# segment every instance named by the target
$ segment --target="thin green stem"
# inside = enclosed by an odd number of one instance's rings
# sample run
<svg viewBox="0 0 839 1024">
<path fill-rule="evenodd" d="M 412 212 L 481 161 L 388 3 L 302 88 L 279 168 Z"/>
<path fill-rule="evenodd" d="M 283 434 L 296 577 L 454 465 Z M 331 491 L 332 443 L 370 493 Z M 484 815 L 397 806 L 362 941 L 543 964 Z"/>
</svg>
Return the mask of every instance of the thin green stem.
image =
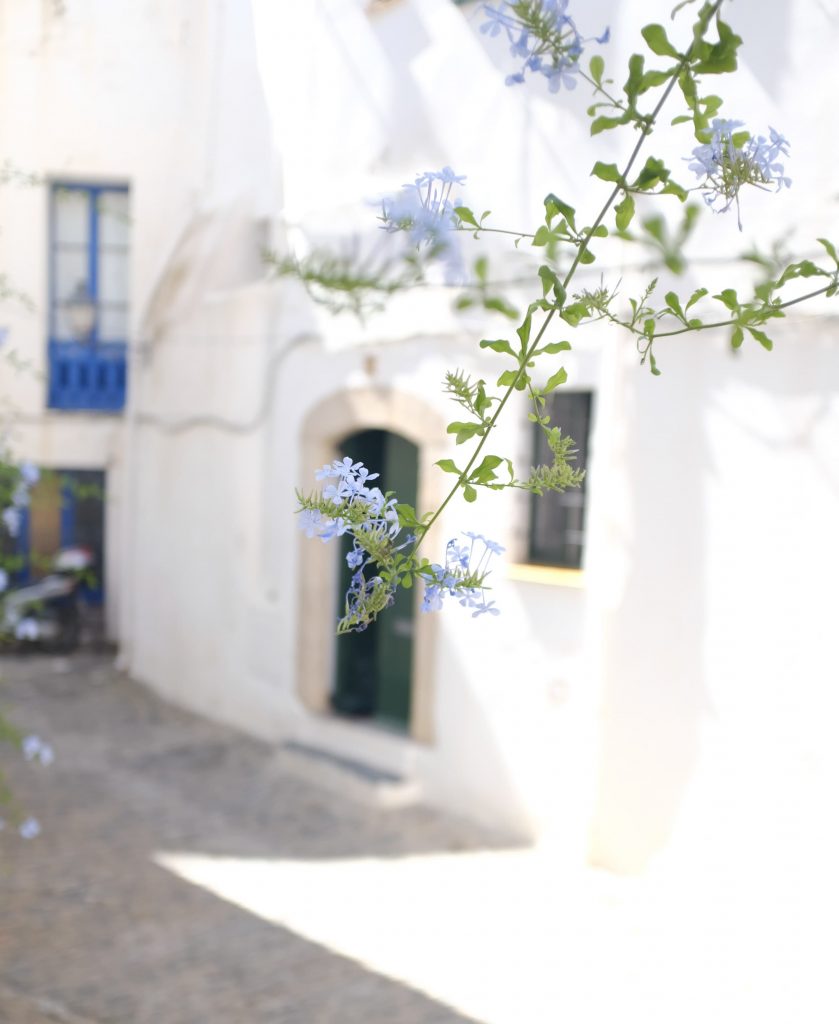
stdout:
<svg viewBox="0 0 839 1024">
<path fill-rule="evenodd" d="M 455 226 L 454 230 L 473 234 L 477 232 L 497 233 L 522 238 L 534 238 L 536 234 L 507 229 L 493 228 L 481 226 L 477 227 L 466 225 L 462 222 Z"/>
<path fill-rule="evenodd" d="M 719 327 L 733 326 L 739 323 L 738 319 L 732 318 L 728 320 L 706 323 L 694 327 L 686 326 L 677 330 L 655 333 L 649 338 L 651 342 L 660 338 L 667 337 Z M 823 294 L 837 285 L 835 281 L 830 284 L 806 294 L 779 304 L 763 308 L 774 310 L 784 309 Z M 637 336 L 647 338 L 643 331 L 638 331 L 633 328 L 630 328 Z M 619 321 L 622 326 L 627 327 L 628 325 Z M 756 312 L 760 311 L 761 307 L 757 308 Z"/>
<path fill-rule="evenodd" d="M 501 399 L 470 459 L 446 497 L 423 528 L 412 550 L 417 550 L 424 537 L 438 519 L 453 497 L 468 480 L 469 474 L 512 393 L 516 388 L 527 365 L 559 308 L 554 306 L 548 313 L 536 337 L 523 354 L 517 376 Z M 621 175 L 621 180 L 626 180 L 640 152 L 647 137 L 651 132 L 659 114 L 676 84 L 679 72 L 689 64 L 695 41 L 680 62 L 679 69 L 671 79 L 646 123 Z M 602 222 L 622 188 L 619 184 L 613 189 L 593 224 L 589 228 L 583 237 L 574 259 L 561 285 L 566 290 L 596 230 Z M 718 0 L 709 15 L 707 24 L 720 7 L 723 0 Z"/>
</svg>

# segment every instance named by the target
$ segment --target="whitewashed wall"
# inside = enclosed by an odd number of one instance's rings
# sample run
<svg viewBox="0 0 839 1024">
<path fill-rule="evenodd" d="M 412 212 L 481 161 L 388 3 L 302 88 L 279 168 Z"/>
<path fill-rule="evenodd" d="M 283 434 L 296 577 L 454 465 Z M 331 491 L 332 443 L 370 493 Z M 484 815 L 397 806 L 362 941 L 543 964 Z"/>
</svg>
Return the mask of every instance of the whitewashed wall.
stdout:
<svg viewBox="0 0 839 1024">
<path fill-rule="evenodd" d="M 473 623 L 452 610 L 437 619 L 434 643 L 434 744 L 425 746 L 305 713 L 296 695 L 301 539 L 294 532 L 292 487 L 308 485 L 313 468 L 300 462 L 301 430 L 310 410 L 340 390 L 378 386 L 428 402 L 429 415 L 446 416 L 437 385 L 447 365 L 479 368 L 473 340 L 501 327 L 451 315 L 443 295 L 406 300 L 365 328 L 312 311 L 293 285 L 209 296 L 175 321 L 146 370 L 144 395 L 159 416 L 224 416 L 229 428 L 205 424 L 171 440 L 138 423 L 140 502 L 136 523 L 138 560 L 132 588 L 137 610 L 129 635 L 135 671 L 178 699 L 270 737 L 293 736 L 417 776 L 431 799 L 516 831 L 555 839 L 570 854 L 629 870 L 641 869 L 664 849 L 694 850 L 696 833 L 723 836 L 731 821 L 767 804 L 768 780 L 796 772 L 826 775 L 829 746 L 817 725 L 830 711 L 826 578 L 839 559 L 828 525 L 839 510 L 825 470 L 836 463 L 836 340 L 825 308 L 786 327 L 773 354 L 749 350 L 735 357 L 718 337 L 681 342 L 659 352 L 665 376 L 651 379 L 621 336 L 596 331 L 567 362 L 573 384 L 597 391 L 587 564 L 582 587 L 519 579 L 514 568 L 497 571 L 502 620 Z M 257 51 L 279 170 L 279 206 L 272 237 L 280 248 L 369 223 L 370 212 L 354 203 L 400 184 L 420 169 L 449 163 L 468 177 L 466 201 L 493 208 L 496 224 L 521 223 L 537 215 L 545 191 L 582 195 L 581 208 L 594 208 L 602 188 L 585 175 L 594 158 L 619 159 L 619 137 L 603 139 L 606 156 L 589 142 L 579 94 L 565 107 L 535 90 L 507 91 L 497 75 L 504 53 L 487 49 L 463 14 L 445 0 L 395 3 L 368 19 L 358 3 L 332 1 L 282 10 L 256 3 Z M 822 5 L 777 6 L 776 17 L 761 26 L 761 50 L 749 43 L 732 115 L 774 124 L 794 139 L 796 189 L 787 196 L 750 196 L 744 205 L 745 235 L 731 220 L 711 219 L 697 246 L 704 254 L 736 254 L 752 237 L 772 238 L 802 211 L 829 232 L 832 210 L 813 196 L 829 194 L 834 141 L 801 106 L 802 93 L 819 81 L 813 46 L 827 47 L 834 24 Z M 453 508 L 441 533 L 475 527 L 522 552 L 523 508 L 505 499 L 482 498 L 477 506 Z M 586 7 L 584 31 L 614 28 L 609 56 L 629 52 L 629 31 L 662 13 L 605 3 Z M 526 452 L 527 438 L 511 420 L 506 439 L 512 450 Z M 299 39 L 318 38 L 318 61 L 300 60 Z M 213 338 L 199 366 L 192 351 L 198 337 Z M 682 148 L 658 148 L 678 167 Z M 714 288 L 731 270 L 711 267 Z M 612 263 L 638 260 L 629 252 L 611 256 Z M 730 794 L 721 817 L 720 786 Z"/>
<path fill-rule="evenodd" d="M 458 9 L 446 0 L 397 0 L 371 15 L 359 0 L 203 4 L 99 4 L 94 10 L 0 7 L 4 47 L 1 138 L 14 162 L 42 173 L 115 178 L 131 183 L 134 220 L 132 384 L 124 438 L 120 421 L 44 415 L 38 378 L 15 378 L 25 453 L 44 462 L 127 467 L 114 491 L 121 503 L 111 552 L 123 663 L 169 698 L 269 738 L 295 737 L 414 775 L 432 800 L 522 834 L 553 838 L 568 854 L 627 870 L 717 844 L 741 821 L 767 846 L 794 821 L 811 825 L 792 779 L 825 796 L 836 770 L 827 723 L 835 719 L 832 585 L 839 559 L 833 524 L 839 519 L 839 341 L 829 305 L 787 323 L 771 356 L 755 347 L 734 356 L 713 336 L 661 346 L 662 378 L 652 379 L 619 334 L 593 328 L 566 361 L 572 385 L 596 390 L 586 565 L 582 580 L 520 578 L 525 509 L 513 499 L 489 496 L 448 512 L 440 537 L 473 527 L 508 544 L 510 560 L 496 570 L 501 619 L 474 622 L 457 607 L 436 619 L 433 637 L 433 744 L 401 740 L 303 711 L 297 674 L 302 540 L 295 531 L 293 488 L 309 485 L 314 467 L 302 462 L 304 423 L 318 404 L 347 389 L 375 388 L 426 403 L 430 421 L 449 417 L 438 388 L 444 369 L 458 365 L 491 376 L 495 361 L 477 356 L 476 340 L 505 326 L 451 313 L 447 293 L 405 298 L 363 328 L 313 309 L 297 285 L 266 282 L 258 254 L 268 240 L 282 251 L 371 224 L 372 210 L 357 204 L 443 163 L 468 176 L 464 198 L 503 225 L 532 224 L 549 189 L 593 211 L 604 190 L 587 173 L 594 159 L 620 160 L 626 138 L 588 139 L 584 95 L 548 99 L 542 88 L 504 89 L 504 50 L 476 35 L 477 4 Z M 735 254 L 757 235 L 769 240 L 803 217 L 798 244 L 811 251 L 813 233 L 839 236 L 833 175 L 838 137 L 830 130 L 838 13 L 829 2 L 732 5 L 730 17 L 747 37 L 741 77 L 725 113 L 784 131 L 794 143 L 789 195 L 747 197 L 742 237 L 732 219 L 710 218 L 696 245 L 703 255 Z M 42 369 L 45 266 L 46 210 L 43 192 L 3 190 L 2 264 L 42 311 L 33 319 L 6 309 L 16 340 Z M 642 23 L 667 20 L 670 5 L 599 0 L 578 13 L 586 36 L 613 26 L 607 58 L 624 64 Z M 528 432 L 523 411 L 505 427 L 504 444 L 527 459 Z M 630 279 L 637 252 L 603 256 L 610 274 Z M 683 148 L 655 147 L 678 168 Z M 731 270 L 711 266 L 714 289 Z M 496 252 L 499 273 L 513 265 Z"/>
</svg>

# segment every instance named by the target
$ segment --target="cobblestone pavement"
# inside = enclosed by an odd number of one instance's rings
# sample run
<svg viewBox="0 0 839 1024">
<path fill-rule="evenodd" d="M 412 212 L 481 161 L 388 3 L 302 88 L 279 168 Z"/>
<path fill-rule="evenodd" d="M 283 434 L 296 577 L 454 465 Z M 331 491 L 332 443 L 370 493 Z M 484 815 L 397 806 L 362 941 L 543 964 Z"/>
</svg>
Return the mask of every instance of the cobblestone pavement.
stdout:
<svg viewBox="0 0 839 1024">
<path fill-rule="evenodd" d="M 105 655 L 81 654 L 72 658 L 8 657 L 0 660 L 0 703 L 20 727 L 49 739 L 58 755 L 52 768 L 29 764 L 6 748 L 0 761 L 19 800 L 42 822 L 43 834 L 27 843 L 7 828 L 0 836 L 0 1024 L 420 1024 L 454 1024 L 467 1018 L 423 995 L 182 881 L 153 862 L 154 851 L 178 849 L 241 857 L 317 858 L 379 856 L 475 848 L 482 839 L 472 827 L 421 808 L 376 812 L 277 771 L 270 747 L 171 707 L 116 672 Z"/>
</svg>

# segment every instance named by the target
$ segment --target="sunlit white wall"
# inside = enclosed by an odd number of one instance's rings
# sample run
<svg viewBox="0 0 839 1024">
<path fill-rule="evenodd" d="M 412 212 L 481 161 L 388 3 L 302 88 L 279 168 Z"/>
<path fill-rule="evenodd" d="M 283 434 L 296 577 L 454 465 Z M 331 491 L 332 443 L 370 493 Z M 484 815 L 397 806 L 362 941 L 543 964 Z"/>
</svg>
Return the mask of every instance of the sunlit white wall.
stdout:
<svg viewBox="0 0 839 1024">
<path fill-rule="evenodd" d="M 364 204 L 426 169 L 449 164 L 467 177 L 463 199 L 502 226 L 532 226 L 547 190 L 572 199 L 589 221 L 604 191 L 588 172 L 595 159 L 621 161 L 632 138 L 615 133 L 590 140 L 583 90 L 550 98 L 540 85 L 504 88 L 505 47 L 478 34 L 479 3 L 457 8 L 447 0 L 395 0 L 374 10 L 358 0 L 205 5 L 101 4 L 92 10 L 2 7 L 2 141 L 14 162 L 37 173 L 123 180 L 133 188 L 132 380 L 125 441 L 120 420 L 43 414 L 43 380 L 26 374 L 13 378 L 24 453 L 45 463 L 124 466 L 111 562 L 118 570 L 123 664 L 173 699 L 273 739 L 296 734 L 340 752 L 411 770 L 436 802 L 624 869 L 641 870 L 664 852 L 723 848 L 733 822 L 761 820 L 753 835 L 811 829 L 818 801 L 799 807 L 802 788 L 826 794 L 836 770 L 826 723 L 832 719 L 831 585 L 837 568 L 837 340 L 830 304 L 802 313 L 776 332 L 776 352 L 750 348 L 735 356 L 712 335 L 660 346 L 661 378 L 651 378 L 625 337 L 594 327 L 565 361 L 571 385 L 596 391 L 585 571 L 577 580 L 523 578 L 513 564 L 522 557 L 527 508 L 512 498 L 489 496 L 447 512 L 443 533 L 474 528 L 507 544 L 510 559 L 494 573 L 501 619 L 475 623 L 456 607 L 437 619 L 433 648 L 433 743 L 387 742 L 363 728 L 342 730 L 303 711 L 297 674 L 301 541 L 293 526 L 294 486 L 308 487 L 314 467 L 301 464 L 302 430 L 313 408 L 345 389 L 375 387 L 426 403 L 430 418 L 451 418 L 438 388 L 443 370 L 457 365 L 490 378 L 498 360 L 477 355 L 477 339 L 502 336 L 507 322 L 454 312 L 443 288 L 404 299 L 363 326 L 316 311 L 296 284 L 264 281 L 262 245 L 297 251 L 356 232 L 376 244 L 375 210 Z M 814 254 L 812 234 L 837 235 L 830 80 L 838 17 L 830 2 L 774 2 L 760 11 L 732 4 L 729 17 L 746 37 L 740 78 L 719 83 L 728 113 L 764 132 L 769 123 L 791 137 L 793 190 L 744 198 L 742 235 L 733 218 L 708 217 L 696 240 L 701 256 L 734 256 L 758 237 L 767 242 L 801 223 L 793 244 Z M 35 316 L 6 307 L 15 342 L 41 372 L 44 348 L 46 200 L 42 189 L 3 189 L 2 256 L 14 283 L 36 300 Z M 576 13 L 585 36 L 613 28 L 605 55 L 617 81 L 642 23 L 668 20 L 669 7 L 601 0 Z M 593 269 L 640 289 L 636 250 L 606 251 Z M 671 285 L 685 293 L 707 280 L 713 292 L 731 281 L 726 263 L 706 265 Z M 498 445 L 528 462 L 529 430 L 519 408 Z M 683 181 L 690 135 L 652 145 Z M 494 245 L 491 258 L 500 277 L 531 257 Z M 773 798 L 782 790 L 785 810 L 772 821 Z"/>
</svg>

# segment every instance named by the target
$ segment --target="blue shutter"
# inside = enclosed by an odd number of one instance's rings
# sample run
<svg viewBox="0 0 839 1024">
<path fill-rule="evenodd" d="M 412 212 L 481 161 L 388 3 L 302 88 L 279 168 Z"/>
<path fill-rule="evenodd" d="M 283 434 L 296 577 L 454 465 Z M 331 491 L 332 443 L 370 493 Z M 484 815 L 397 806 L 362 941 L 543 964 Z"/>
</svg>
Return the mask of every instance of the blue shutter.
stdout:
<svg viewBox="0 0 839 1024">
<path fill-rule="evenodd" d="M 117 276 L 127 294 L 128 224 L 118 242 L 104 238 L 107 199 L 128 196 L 127 188 L 120 186 L 90 186 L 71 183 L 55 183 L 51 194 L 49 358 L 48 406 L 55 409 L 118 412 L 124 408 L 126 391 L 127 344 L 125 324 L 127 320 L 127 295 L 116 297 L 106 295 L 102 272 L 105 259 L 122 260 L 123 266 Z M 77 267 L 69 273 L 79 276 L 78 286 L 96 307 L 96 318 L 90 336 L 84 340 L 76 340 L 69 336 L 68 326 L 62 315 L 67 298 L 66 262 L 68 258 Z M 82 233 L 69 240 L 61 234 L 58 213 L 58 200 L 64 194 L 86 200 L 86 216 L 78 219 L 76 226 Z"/>
</svg>

